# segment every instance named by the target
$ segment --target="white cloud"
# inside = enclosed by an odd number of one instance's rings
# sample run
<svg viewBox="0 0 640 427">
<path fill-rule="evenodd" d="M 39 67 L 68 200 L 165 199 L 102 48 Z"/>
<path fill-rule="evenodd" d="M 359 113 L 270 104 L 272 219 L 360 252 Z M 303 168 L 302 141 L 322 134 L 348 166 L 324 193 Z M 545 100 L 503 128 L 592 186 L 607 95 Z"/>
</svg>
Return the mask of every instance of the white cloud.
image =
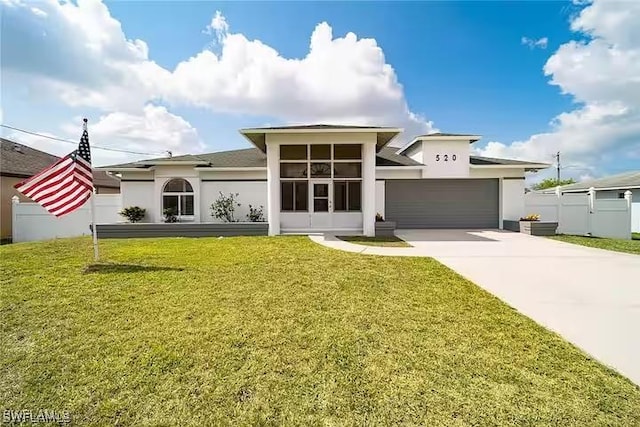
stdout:
<svg viewBox="0 0 640 427">
<path fill-rule="evenodd" d="M 143 109 L 141 114 L 132 114 L 124 112 L 116 112 L 107 114 L 101 117 L 95 123 L 89 122 L 88 126 L 93 156 L 92 160 L 93 164 L 98 166 L 129 161 L 135 159 L 165 156 L 167 149 L 175 155 L 202 152 L 205 147 L 196 130 L 186 121 L 180 117 L 172 114 L 163 106 L 146 105 Z M 62 142 L 23 133 L 11 132 L 5 137 L 43 151 L 60 156 L 66 155 L 75 149 L 73 144 Z M 70 141 L 80 140 L 82 117 L 76 117 L 61 126 L 61 134 Z M 132 154 L 98 149 L 94 146 L 105 147 L 142 153 L 150 153 L 150 155 Z M 48 132 L 36 132 L 48 136 L 56 136 Z"/>
<path fill-rule="evenodd" d="M 13 43 L 3 43 L 2 66 L 9 82 L 18 81 L 31 87 L 32 92 L 58 97 L 69 106 L 99 108 L 107 111 L 112 110 L 139 111 L 150 100 L 156 99 L 159 95 L 159 90 L 171 74 L 148 58 L 148 47 L 144 41 L 127 39 L 122 31 L 121 24 L 111 16 L 106 6 L 98 0 L 79 0 L 77 4 L 48 0 L 37 3 L 37 8 L 17 0 L 10 0 L 9 7 L 3 11 L 3 38 Z"/>
<path fill-rule="evenodd" d="M 570 95 L 581 104 L 573 110 L 560 114 L 552 120 L 550 132 L 534 135 L 524 141 L 517 141 L 510 144 L 492 142 L 478 152 L 484 155 L 520 158 L 550 162 L 553 153 L 560 150 L 567 162 L 578 166 L 573 169 L 567 169 L 567 174 L 578 176 L 588 170 L 590 174 L 601 174 L 600 165 L 627 158 L 631 152 L 640 152 L 640 25 L 640 2 L 610 2 L 597 0 L 585 8 L 571 21 L 571 29 L 593 37 L 588 41 L 571 41 L 562 45 L 548 60 L 544 68 L 545 74 L 551 78 L 551 84 L 558 86 L 563 93 Z"/>
<path fill-rule="evenodd" d="M 149 49 L 144 41 L 127 39 L 119 22 L 111 16 L 106 5 L 97 0 L 79 0 L 77 5 L 50 0 L 37 6 L 49 17 L 45 20 L 40 19 L 26 6 L 15 6 L 10 25 L 2 36 L 20 41 L 21 49 L 13 48 L 3 53 L 3 68 L 21 79 L 28 75 L 31 92 L 59 98 L 68 106 L 97 108 L 107 112 L 121 111 L 137 115 L 149 101 L 163 100 L 172 105 L 198 106 L 216 112 L 255 115 L 289 123 L 314 122 L 389 125 L 404 127 L 409 135 L 433 131 L 433 124 L 409 109 L 402 88 L 392 67 L 386 63 L 383 52 L 374 39 L 358 38 L 353 32 L 336 38 L 327 22 L 319 24 L 311 34 L 309 52 L 301 59 L 284 57 L 276 50 L 258 40 L 249 40 L 243 34 L 231 33 L 229 24 L 219 11 L 215 14 L 206 30 L 217 38 L 220 54 L 207 49 L 181 62 L 172 72 L 149 60 Z"/>
<path fill-rule="evenodd" d="M 230 33 L 228 23 L 218 11 L 208 28 L 216 34 L 221 46 L 221 54 L 206 50 L 179 64 L 173 72 L 173 84 L 168 86 L 167 97 L 172 102 L 209 108 L 213 111 L 271 116 L 287 122 L 301 123 L 314 122 L 391 125 L 405 127 L 410 135 L 433 130 L 432 123 L 409 110 L 402 88 L 392 67 L 386 63 L 383 52 L 374 39 L 359 38 L 351 32 L 342 37 L 334 37 L 332 29 L 326 22 L 318 24 L 311 35 L 308 53 L 301 59 L 285 58 L 274 49 L 258 40 L 249 40 L 242 34 Z"/>
<path fill-rule="evenodd" d="M 546 49 L 548 44 L 548 39 L 547 37 L 543 37 L 538 39 L 534 39 L 523 36 L 521 39 L 521 44 L 527 46 L 531 49 L 537 48 Z"/>
<path fill-rule="evenodd" d="M 36 7 L 31 7 L 30 9 L 33 14 L 40 17 L 45 18 L 48 16 L 46 12 Z"/>
<path fill-rule="evenodd" d="M 225 18 L 220 11 L 216 11 L 216 12 L 210 23 L 206 28 L 204 32 L 206 34 L 212 35 L 216 35 L 218 43 L 222 43 L 225 37 L 229 30 L 229 26 Z"/>
</svg>

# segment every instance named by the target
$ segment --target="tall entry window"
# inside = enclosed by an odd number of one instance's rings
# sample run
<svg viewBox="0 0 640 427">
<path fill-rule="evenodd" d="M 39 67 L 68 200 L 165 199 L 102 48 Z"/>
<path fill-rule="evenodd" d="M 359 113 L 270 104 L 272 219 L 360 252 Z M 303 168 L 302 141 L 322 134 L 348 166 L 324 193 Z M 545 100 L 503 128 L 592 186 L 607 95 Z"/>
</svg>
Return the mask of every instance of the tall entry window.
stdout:
<svg viewBox="0 0 640 427">
<path fill-rule="evenodd" d="M 349 211 L 356 212 L 361 211 L 362 161 L 362 144 L 291 144 L 280 146 L 281 209 L 282 212 L 313 211 Z M 324 189 L 327 194 L 322 196 Z M 333 191 L 329 192 L 329 185 Z M 326 184 L 321 183 L 326 180 Z"/>
<path fill-rule="evenodd" d="M 194 214 L 194 194 L 193 189 L 190 183 L 184 179 L 176 178 L 177 179 L 172 179 L 165 184 L 162 194 L 162 209 L 163 213 L 167 209 L 171 209 L 178 218 L 185 219 L 191 219 Z"/>
</svg>

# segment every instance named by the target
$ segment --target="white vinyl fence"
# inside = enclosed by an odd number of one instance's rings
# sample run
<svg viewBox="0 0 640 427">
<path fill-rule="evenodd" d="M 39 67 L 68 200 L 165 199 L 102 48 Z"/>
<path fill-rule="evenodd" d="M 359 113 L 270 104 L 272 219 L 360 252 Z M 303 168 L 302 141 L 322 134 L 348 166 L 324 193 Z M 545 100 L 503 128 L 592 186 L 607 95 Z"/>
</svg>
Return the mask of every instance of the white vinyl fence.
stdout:
<svg viewBox="0 0 640 427">
<path fill-rule="evenodd" d="M 14 196 L 12 207 L 12 242 L 18 242 L 37 241 L 65 237 L 75 237 L 91 234 L 90 226 L 91 220 L 90 201 L 74 212 L 58 218 L 46 211 L 43 207 L 36 203 L 22 203 Z M 117 213 L 121 210 L 121 194 L 97 194 L 95 202 L 96 208 L 96 223 L 115 223 L 124 219 Z"/>
<path fill-rule="evenodd" d="M 603 237 L 625 239 L 631 239 L 632 223 L 632 192 L 627 192 L 624 199 L 597 199 L 595 189 L 586 194 L 555 194 L 529 193 L 525 195 L 525 214 L 539 214 L 541 221 L 558 222 L 558 234 L 589 235 L 596 237 Z"/>
<path fill-rule="evenodd" d="M 632 232 L 639 233 L 640 233 L 640 202 L 636 202 L 638 203 L 632 203 Z M 640 195 L 637 197 L 640 198 Z"/>
</svg>

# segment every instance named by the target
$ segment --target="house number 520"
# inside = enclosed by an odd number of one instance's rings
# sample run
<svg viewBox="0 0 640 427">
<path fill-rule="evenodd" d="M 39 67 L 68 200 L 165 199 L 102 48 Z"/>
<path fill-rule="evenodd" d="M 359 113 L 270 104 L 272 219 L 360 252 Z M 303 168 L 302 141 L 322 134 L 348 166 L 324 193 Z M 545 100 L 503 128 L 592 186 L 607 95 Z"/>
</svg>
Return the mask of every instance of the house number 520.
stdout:
<svg viewBox="0 0 640 427">
<path fill-rule="evenodd" d="M 435 157 L 436 161 L 446 161 L 444 162 L 452 161 L 456 161 L 457 159 L 456 155 L 454 154 L 451 155 L 447 154 L 442 155 L 437 153 Z"/>
</svg>

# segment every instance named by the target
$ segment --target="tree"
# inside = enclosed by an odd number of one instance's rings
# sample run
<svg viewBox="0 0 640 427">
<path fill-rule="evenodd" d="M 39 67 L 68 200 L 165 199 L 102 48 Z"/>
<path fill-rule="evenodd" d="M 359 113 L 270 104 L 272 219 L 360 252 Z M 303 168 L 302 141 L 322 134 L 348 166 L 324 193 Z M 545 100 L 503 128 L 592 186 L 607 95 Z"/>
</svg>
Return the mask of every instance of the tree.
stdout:
<svg viewBox="0 0 640 427">
<path fill-rule="evenodd" d="M 555 178 L 548 178 L 536 184 L 532 185 L 532 190 L 542 190 L 550 188 L 554 188 L 560 186 L 577 183 L 573 178 L 563 179 L 559 181 Z"/>
</svg>

